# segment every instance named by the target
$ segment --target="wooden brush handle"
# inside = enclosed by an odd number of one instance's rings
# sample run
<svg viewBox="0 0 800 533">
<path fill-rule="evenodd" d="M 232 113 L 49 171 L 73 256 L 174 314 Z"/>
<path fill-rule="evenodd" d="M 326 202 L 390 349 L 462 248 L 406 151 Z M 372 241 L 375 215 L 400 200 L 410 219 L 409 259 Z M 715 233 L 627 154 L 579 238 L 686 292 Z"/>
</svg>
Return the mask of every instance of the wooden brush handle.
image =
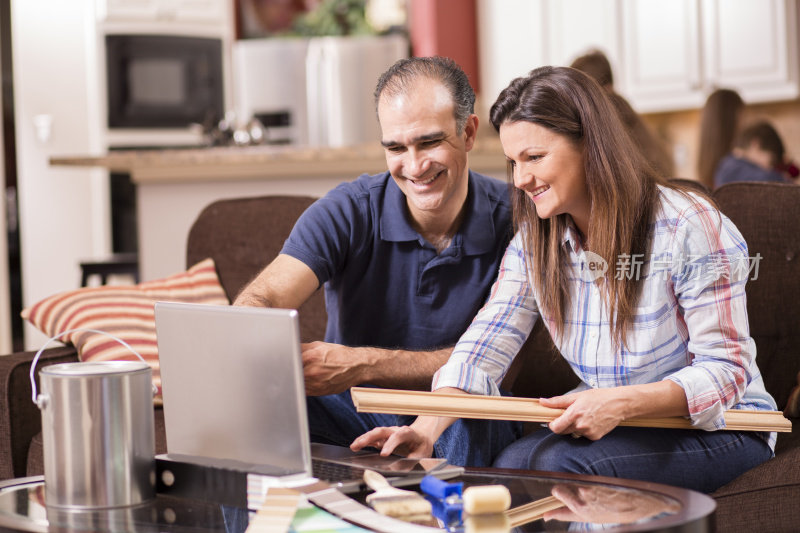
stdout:
<svg viewBox="0 0 800 533">
<path fill-rule="evenodd" d="M 364 470 L 363 478 L 366 483 L 372 490 L 377 491 L 380 489 L 393 488 L 383 475 L 375 471 L 368 469 Z"/>
</svg>

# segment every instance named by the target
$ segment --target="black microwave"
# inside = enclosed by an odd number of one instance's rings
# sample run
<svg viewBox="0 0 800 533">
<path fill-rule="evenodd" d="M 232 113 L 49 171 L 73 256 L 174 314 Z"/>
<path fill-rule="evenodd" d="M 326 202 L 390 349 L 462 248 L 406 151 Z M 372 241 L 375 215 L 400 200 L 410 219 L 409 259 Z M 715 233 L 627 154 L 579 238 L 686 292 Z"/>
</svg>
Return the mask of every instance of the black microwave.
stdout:
<svg viewBox="0 0 800 533">
<path fill-rule="evenodd" d="M 108 115 L 108 128 L 184 128 L 193 123 L 214 124 L 224 116 L 224 89 L 221 39 L 198 37 L 136 34 L 110 34 L 105 36 Z"/>
</svg>

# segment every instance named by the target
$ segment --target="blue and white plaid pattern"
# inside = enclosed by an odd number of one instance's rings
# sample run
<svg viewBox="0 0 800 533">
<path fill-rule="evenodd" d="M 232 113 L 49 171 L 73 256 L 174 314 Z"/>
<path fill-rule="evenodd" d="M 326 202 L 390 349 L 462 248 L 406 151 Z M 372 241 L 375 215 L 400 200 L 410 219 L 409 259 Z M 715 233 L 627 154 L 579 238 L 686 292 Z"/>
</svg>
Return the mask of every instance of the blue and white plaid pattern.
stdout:
<svg viewBox="0 0 800 533">
<path fill-rule="evenodd" d="M 607 263 L 607 272 L 596 281 L 598 256 L 582 249 L 576 230 L 569 228 L 563 242 L 569 256 L 569 281 L 571 303 L 561 337 L 553 335 L 556 345 L 582 381 L 576 391 L 594 387 L 612 387 L 671 379 L 686 391 L 692 425 L 709 430 L 725 427 L 723 414 L 726 409 L 776 410 L 775 402 L 767 392 L 755 361 L 756 347 L 750 335 L 746 309 L 745 284 L 751 273 L 747 246 L 734 224 L 704 199 L 661 188 L 661 206 L 651 227 L 651 252 L 648 258 L 617 258 Z M 528 278 L 528 264 L 521 237 L 517 234 L 508 247 L 488 301 L 457 344 L 449 361 L 434 376 L 433 388 L 456 387 L 476 394 L 499 394 L 498 385 L 541 314 L 534 289 Z M 598 286 L 606 276 L 639 275 L 645 278 L 632 327 L 628 331 L 626 346 L 615 348 L 610 333 L 608 311 Z M 546 325 L 552 333 L 552 317 L 543 316 Z M 636 263 L 636 269 L 617 268 Z M 772 433 L 769 443 L 774 447 L 775 437 Z"/>
</svg>

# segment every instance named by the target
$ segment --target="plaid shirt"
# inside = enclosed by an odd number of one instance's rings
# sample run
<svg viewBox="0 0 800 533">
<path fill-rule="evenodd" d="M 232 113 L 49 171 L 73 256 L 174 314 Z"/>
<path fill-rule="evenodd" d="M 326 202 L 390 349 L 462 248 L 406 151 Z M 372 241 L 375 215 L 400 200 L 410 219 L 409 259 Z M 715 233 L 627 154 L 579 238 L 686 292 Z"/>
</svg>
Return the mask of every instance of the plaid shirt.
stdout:
<svg viewBox="0 0 800 533">
<path fill-rule="evenodd" d="M 651 251 L 648 257 L 621 257 L 607 264 L 606 276 L 643 276 L 644 281 L 633 324 L 628 331 L 626 347 L 614 348 L 610 332 L 608 310 L 603 301 L 598 283 L 602 283 L 604 261 L 597 255 L 583 250 L 574 227 L 567 228 L 563 244 L 567 253 L 570 302 L 561 338 L 553 336 L 558 348 L 582 382 L 575 390 L 656 382 L 668 378 L 684 388 L 693 425 L 707 431 L 724 427 L 723 411 L 730 409 L 776 410 L 776 403 L 766 390 L 755 360 L 756 346 L 750 335 L 746 309 L 745 283 L 748 277 L 757 275 L 756 267 L 752 269 L 746 243 L 732 222 L 704 200 L 693 196 L 694 201 L 675 191 L 661 187 L 660 207 L 651 228 Z M 488 301 L 457 344 L 448 362 L 434 376 L 433 388 L 454 387 L 477 394 L 499 394 L 498 385 L 541 314 L 536 290 L 527 277 L 528 262 L 519 233 L 508 247 Z M 553 318 L 543 314 L 546 326 L 552 331 Z M 774 449 L 775 433 L 768 439 Z"/>
</svg>

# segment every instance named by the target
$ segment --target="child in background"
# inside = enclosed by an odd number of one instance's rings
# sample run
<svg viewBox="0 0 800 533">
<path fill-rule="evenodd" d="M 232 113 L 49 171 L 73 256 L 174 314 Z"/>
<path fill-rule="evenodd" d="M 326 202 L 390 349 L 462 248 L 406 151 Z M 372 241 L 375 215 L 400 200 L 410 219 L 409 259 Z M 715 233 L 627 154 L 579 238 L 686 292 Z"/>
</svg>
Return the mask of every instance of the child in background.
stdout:
<svg viewBox="0 0 800 533">
<path fill-rule="evenodd" d="M 766 121 L 759 121 L 745 128 L 737 137 L 732 151 L 720 161 L 714 176 L 714 183 L 715 189 L 725 184 L 740 181 L 765 181 L 788 182 L 790 177 L 779 170 L 787 165 L 783 143 L 778 133 L 771 124 Z"/>
</svg>

